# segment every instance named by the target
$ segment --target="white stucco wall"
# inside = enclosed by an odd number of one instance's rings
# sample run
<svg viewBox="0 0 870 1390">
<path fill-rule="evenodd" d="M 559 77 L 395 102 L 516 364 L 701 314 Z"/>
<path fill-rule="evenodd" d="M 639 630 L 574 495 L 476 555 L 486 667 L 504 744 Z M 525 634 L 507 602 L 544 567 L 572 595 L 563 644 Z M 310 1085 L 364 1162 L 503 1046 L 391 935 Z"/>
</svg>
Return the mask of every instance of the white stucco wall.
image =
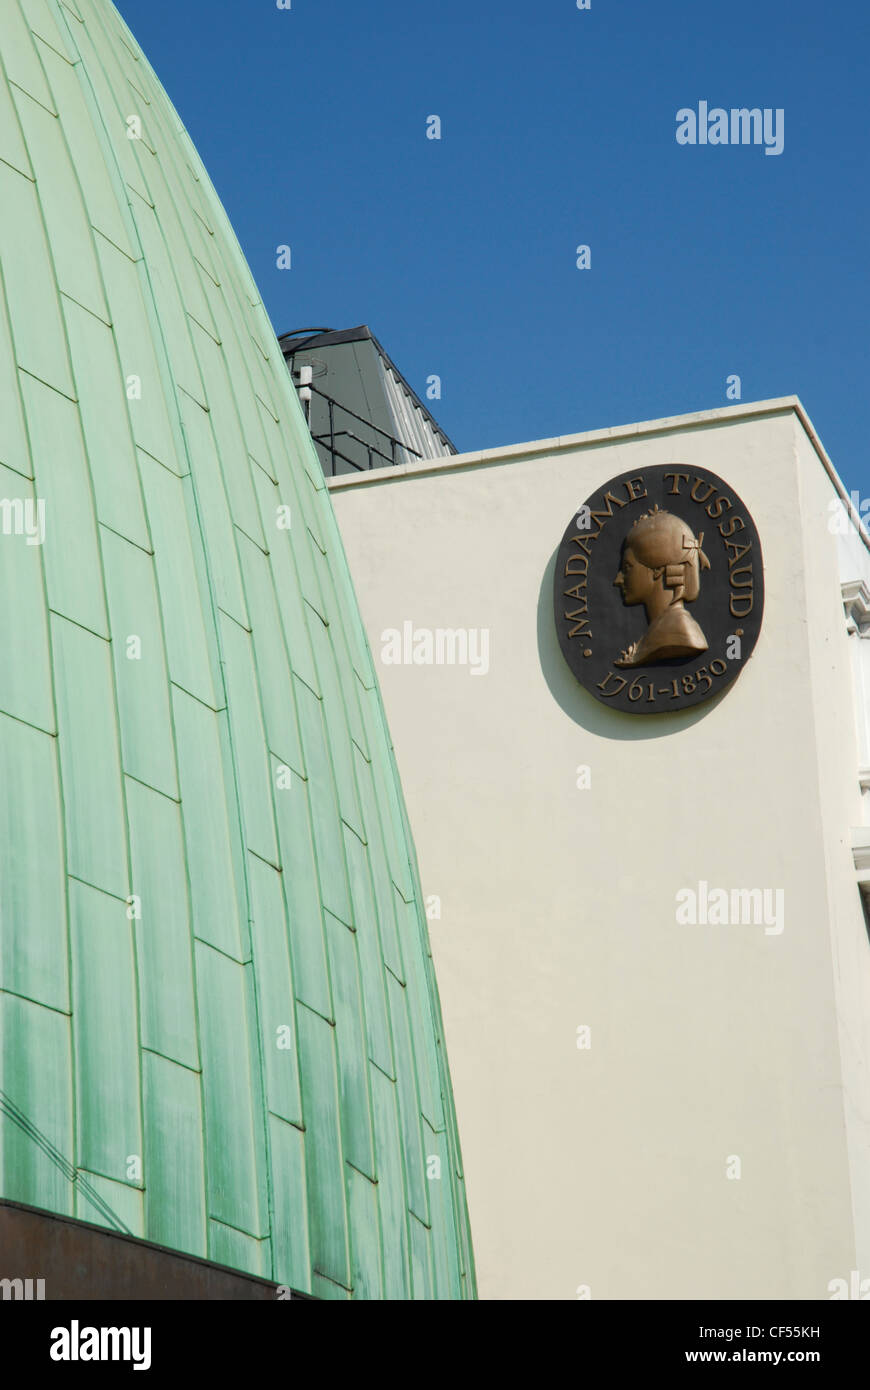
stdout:
<svg viewBox="0 0 870 1390">
<path fill-rule="evenodd" d="M 870 1209 L 867 1081 L 870 956 L 851 855 L 850 827 L 862 817 L 849 645 L 840 598 L 837 541 L 825 524 L 833 488 L 796 403 L 789 399 L 341 480 L 331 491 L 378 669 L 427 894 L 440 896 L 441 916 L 430 923 L 456 1101 L 482 1298 L 564 1299 L 589 1285 L 593 1298 L 828 1298 L 828 1283 L 856 1268 L 855 1222 L 863 1223 L 864 1261 Z M 766 609 L 758 646 L 739 679 L 722 697 L 680 714 L 633 719 L 596 703 L 576 684 L 556 644 L 551 599 L 554 552 L 577 505 L 611 476 L 673 462 L 713 470 L 738 492 L 758 525 L 765 563 Z M 785 889 L 785 926 L 778 936 L 759 926 L 677 926 L 674 894 L 702 880 L 712 887 Z M 489 630 L 489 673 L 473 676 L 467 667 L 382 664 L 382 632 L 413 626 Z M 580 1025 L 591 1027 L 591 1048 L 575 1045 Z M 589 789 L 575 785 L 581 764 L 592 770 Z M 732 1155 L 740 1158 L 740 1179 L 725 1176 Z"/>
</svg>

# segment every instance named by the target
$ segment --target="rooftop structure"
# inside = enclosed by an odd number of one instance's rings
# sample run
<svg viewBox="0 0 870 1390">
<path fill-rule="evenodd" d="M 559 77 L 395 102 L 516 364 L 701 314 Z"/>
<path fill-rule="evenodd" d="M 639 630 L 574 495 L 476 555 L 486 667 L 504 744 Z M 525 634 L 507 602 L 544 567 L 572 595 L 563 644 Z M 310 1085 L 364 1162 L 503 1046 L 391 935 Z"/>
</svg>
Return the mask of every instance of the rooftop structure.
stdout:
<svg viewBox="0 0 870 1390">
<path fill-rule="evenodd" d="M 394 467 L 412 460 L 445 457 L 458 451 L 366 325 L 346 330 L 301 330 L 280 337 L 279 342 L 299 391 L 325 475 L 337 476 L 389 465 Z M 430 389 L 440 390 L 434 381 Z"/>
</svg>

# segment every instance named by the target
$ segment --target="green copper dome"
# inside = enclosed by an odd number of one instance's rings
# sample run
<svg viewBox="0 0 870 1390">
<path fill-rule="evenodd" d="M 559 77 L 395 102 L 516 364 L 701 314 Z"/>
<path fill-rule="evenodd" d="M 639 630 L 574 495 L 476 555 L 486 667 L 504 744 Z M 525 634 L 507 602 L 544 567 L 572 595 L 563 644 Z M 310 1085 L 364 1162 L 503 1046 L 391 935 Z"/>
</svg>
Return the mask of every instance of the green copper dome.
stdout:
<svg viewBox="0 0 870 1390">
<path fill-rule="evenodd" d="M 0 40 L 0 857 L 0 1197 L 95 1222 L 328 1298 L 473 1297 L 474 1276 L 452 1099 L 414 852 L 373 667 L 323 477 L 269 320 L 220 202 L 168 98 L 110 0 L 3 0 Z"/>
</svg>

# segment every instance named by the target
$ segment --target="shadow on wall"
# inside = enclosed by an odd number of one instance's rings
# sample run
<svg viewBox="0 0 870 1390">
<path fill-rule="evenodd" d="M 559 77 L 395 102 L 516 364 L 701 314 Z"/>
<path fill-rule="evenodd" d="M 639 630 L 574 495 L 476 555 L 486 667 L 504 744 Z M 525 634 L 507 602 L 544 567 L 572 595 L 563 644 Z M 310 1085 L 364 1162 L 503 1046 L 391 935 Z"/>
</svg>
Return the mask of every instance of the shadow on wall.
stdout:
<svg viewBox="0 0 870 1390">
<path fill-rule="evenodd" d="M 566 663 L 559 646 L 554 619 L 553 604 L 554 573 L 558 546 L 551 555 L 544 572 L 539 593 L 537 611 L 537 632 L 539 657 L 543 676 L 554 699 L 573 722 L 588 731 L 606 738 L 633 741 L 665 737 L 703 720 L 717 707 L 728 690 L 696 707 L 683 711 L 639 716 L 608 708 L 598 701 L 579 684 Z"/>
</svg>

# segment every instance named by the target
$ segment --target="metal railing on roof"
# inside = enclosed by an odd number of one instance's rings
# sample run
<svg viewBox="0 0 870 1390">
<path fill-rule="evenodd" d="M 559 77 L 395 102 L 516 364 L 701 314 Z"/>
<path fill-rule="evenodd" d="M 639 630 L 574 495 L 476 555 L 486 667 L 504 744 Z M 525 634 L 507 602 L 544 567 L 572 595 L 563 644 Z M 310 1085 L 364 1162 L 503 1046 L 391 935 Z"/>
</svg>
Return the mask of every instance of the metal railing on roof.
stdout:
<svg viewBox="0 0 870 1390">
<path fill-rule="evenodd" d="M 340 460 L 356 471 L 367 471 L 380 466 L 372 460 L 376 457 L 388 465 L 395 466 L 403 461 L 398 451 L 419 459 L 423 457 L 421 453 L 342 404 L 307 381 L 303 389 L 320 397 L 327 404 L 329 424 L 328 430 L 319 434 L 312 433 L 313 442 L 327 453 L 331 476 L 336 476 L 336 461 Z M 377 443 L 362 437 L 350 428 L 336 428 L 341 425 L 343 416 L 347 416 L 378 436 L 390 452 L 385 452 Z M 367 463 L 363 464 L 352 458 L 336 444 L 339 439 L 352 440 L 366 451 Z M 310 426 L 310 398 L 305 402 L 307 418 Z M 325 474 L 327 469 L 322 459 Z"/>
</svg>

